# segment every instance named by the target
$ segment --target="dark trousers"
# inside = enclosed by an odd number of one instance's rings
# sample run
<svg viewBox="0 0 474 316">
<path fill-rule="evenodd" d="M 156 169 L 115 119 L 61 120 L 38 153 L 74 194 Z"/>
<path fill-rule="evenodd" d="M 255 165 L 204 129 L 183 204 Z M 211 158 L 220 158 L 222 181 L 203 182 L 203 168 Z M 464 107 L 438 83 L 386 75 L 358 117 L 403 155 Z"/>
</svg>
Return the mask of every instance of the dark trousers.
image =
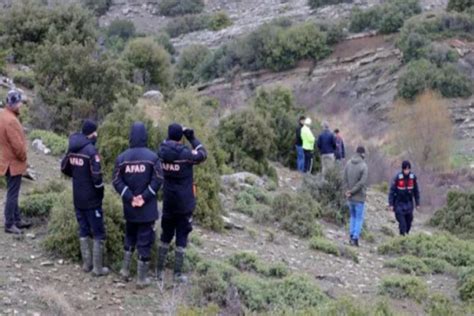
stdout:
<svg viewBox="0 0 474 316">
<path fill-rule="evenodd" d="M 304 172 L 307 173 L 311 173 L 313 162 L 313 152 L 308 150 L 304 150 Z"/>
<path fill-rule="evenodd" d="M 188 236 L 192 229 L 192 215 L 177 215 L 163 215 L 161 223 L 162 231 L 160 241 L 166 244 L 170 244 L 174 236 L 176 236 L 176 247 L 186 248 L 188 240 Z"/>
<path fill-rule="evenodd" d="M 10 228 L 14 223 L 20 222 L 21 218 L 18 203 L 19 194 L 20 190 L 22 177 L 21 175 L 15 176 L 11 176 L 9 169 L 6 174 L 7 182 L 7 194 L 4 214 L 5 216 L 5 224 L 6 228 Z"/>
<path fill-rule="evenodd" d="M 105 240 L 106 236 L 104 224 L 103 213 L 102 208 L 98 206 L 98 208 L 82 210 L 80 209 L 76 209 L 76 216 L 79 226 L 79 235 L 81 238 L 88 237 L 92 237 L 96 240 Z"/>
<path fill-rule="evenodd" d="M 405 235 L 409 234 L 412 225 L 413 217 L 413 212 L 401 213 L 403 212 L 396 212 L 395 215 L 396 215 L 396 219 L 399 223 L 399 227 L 400 235 Z"/>
<path fill-rule="evenodd" d="M 150 261 L 151 257 L 151 253 L 152 247 L 155 241 L 155 232 L 154 227 L 155 221 L 151 222 L 140 223 L 130 222 L 126 222 L 125 249 L 127 251 L 133 251 L 136 247 L 138 254 L 139 260 L 144 261 Z"/>
</svg>

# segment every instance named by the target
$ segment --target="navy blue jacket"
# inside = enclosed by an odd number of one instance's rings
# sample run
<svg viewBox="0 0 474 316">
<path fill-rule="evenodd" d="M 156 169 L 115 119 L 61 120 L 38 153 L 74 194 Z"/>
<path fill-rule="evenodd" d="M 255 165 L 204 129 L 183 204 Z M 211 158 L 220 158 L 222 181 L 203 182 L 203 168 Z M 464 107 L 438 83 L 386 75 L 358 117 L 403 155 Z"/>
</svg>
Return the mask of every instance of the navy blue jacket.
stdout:
<svg viewBox="0 0 474 316">
<path fill-rule="evenodd" d="M 346 159 L 345 158 L 345 149 L 344 142 L 342 138 L 343 137 L 337 137 L 336 135 L 336 145 L 335 156 L 336 160 Z"/>
<path fill-rule="evenodd" d="M 336 138 L 334 134 L 326 128 L 320 135 L 317 142 L 317 145 L 321 155 L 326 154 L 334 154 L 336 150 Z"/>
<path fill-rule="evenodd" d="M 163 190 L 164 194 L 163 209 L 163 216 L 176 214 L 185 215 L 190 215 L 194 210 L 196 205 L 195 194 L 195 189 L 193 181 L 193 166 L 202 162 L 207 158 L 207 152 L 198 139 L 193 138 L 187 140 L 191 143 L 193 150 L 183 144 L 171 140 L 167 140 L 162 143 L 159 148 L 158 155 L 161 161 L 164 177 L 164 183 Z"/>
<path fill-rule="evenodd" d="M 104 194 L 104 186 L 102 178 L 100 159 L 98 152 L 91 140 L 81 133 L 75 133 L 70 136 L 68 152 L 61 162 L 61 171 L 66 175 L 73 178 L 73 198 L 75 208 L 85 210 L 97 208 L 101 207 Z"/>
<path fill-rule="evenodd" d="M 121 195 L 124 207 L 124 214 L 126 221 L 140 223 L 156 221 L 159 217 L 157 199 L 156 195 L 162 183 L 163 178 L 162 171 L 158 157 L 155 153 L 146 147 L 148 138 L 147 132 L 143 123 L 138 122 L 133 124 L 130 134 L 130 148 L 119 155 L 115 163 L 113 184 L 116 191 Z M 146 203 L 141 207 L 132 207 L 133 197 L 141 195 Z"/>
<path fill-rule="evenodd" d="M 394 208 L 396 213 L 409 213 L 413 211 L 414 207 L 413 203 L 415 200 L 416 206 L 420 206 L 420 195 L 416 175 L 412 173 L 406 176 L 401 172 L 394 177 L 391 186 L 389 196 L 389 205 Z"/>
</svg>

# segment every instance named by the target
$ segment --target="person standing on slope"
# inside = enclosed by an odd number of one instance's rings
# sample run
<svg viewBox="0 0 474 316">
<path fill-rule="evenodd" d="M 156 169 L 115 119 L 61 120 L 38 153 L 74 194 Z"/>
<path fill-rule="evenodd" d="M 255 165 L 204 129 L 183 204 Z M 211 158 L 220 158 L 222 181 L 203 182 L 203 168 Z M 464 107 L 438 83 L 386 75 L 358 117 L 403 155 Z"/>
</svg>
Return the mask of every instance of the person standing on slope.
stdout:
<svg viewBox="0 0 474 316">
<path fill-rule="evenodd" d="M 163 176 L 160 162 L 156 153 L 147 148 L 148 136 L 145 125 L 141 122 L 137 122 L 132 125 L 129 140 L 130 148 L 120 154 L 116 160 L 113 175 L 113 186 L 122 199 L 126 224 L 126 229 L 123 264 L 120 273 L 128 281 L 131 260 L 135 247 L 138 251 L 137 280 L 137 288 L 143 288 L 151 284 L 151 280 L 147 277 L 152 248 L 155 241 L 155 222 L 159 215 L 156 195 L 162 184 Z"/>
<path fill-rule="evenodd" d="M 330 131 L 328 122 L 323 122 L 323 132 L 319 135 L 317 143 L 318 148 L 320 152 L 321 157 L 322 173 L 325 176 L 330 169 L 334 167 L 336 146 L 336 138 L 332 132 Z"/>
<path fill-rule="evenodd" d="M 22 220 L 18 202 L 21 184 L 22 176 L 27 170 L 27 143 L 23 128 L 19 120 L 19 116 L 22 105 L 22 96 L 20 92 L 16 90 L 12 90 L 8 92 L 6 100 L 6 108 L 0 112 L 0 176 L 5 176 L 7 180 L 7 192 L 4 215 L 5 215 L 5 232 L 11 234 L 21 234 L 23 228 L 29 228 L 31 224 Z"/>
<path fill-rule="evenodd" d="M 302 146 L 304 153 L 304 173 L 311 173 L 313 164 L 314 146 L 315 142 L 315 138 L 310 128 L 312 121 L 308 116 L 304 121 L 304 125 L 301 129 Z"/>
<path fill-rule="evenodd" d="M 301 136 L 301 132 L 304 125 L 305 117 L 306 116 L 300 116 L 298 123 L 298 125 L 296 128 L 296 139 L 295 143 L 297 156 L 297 169 L 298 171 L 303 173 L 305 170 L 305 159 L 303 147 L 303 141 Z"/>
<path fill-rule="evenodd" d="M 164 177 L 163 194 L 163 207 L 161 243 L 158 250 L 157 278 L 160 285 L 163 280 L 163 274 L 166 258 L 171 241 L 175 236 L 176 242 L 174 276 L 174 280 L 181 283 L 186 282 L 187 278 L 182 274 L 185 252 L 188 240 L 188 236 L 192 229 L 192 218 L 196 203 L 196 189 L 193 182 L 193 166 L 206 160 L 207 156 L 207 151 L 198 139 L 196 138 L 192 129 L 187 129 L 176 123 L 174 123 L 168 126 L 168 138 L 160 146 L 158 154 L 162 166 Z M 183 134 L 192 146 L 192 149 L 182 143 Z"/>
<path fill-rule="evenodd" d="M 92 120 L 85 120 L 82 127 L 82 132 L 72 134 L 69 139 L 69 144 L 68 151 L 61 163 L 61 170 L 67 177 L 72 177 L 73 189 L 73 198 L 76 215 L 79 226 L 79 233 L 80 247 L 83 264 L 83 271 L 88 272 L 92 271 L 93 276 L 103 276 L 109 274 L 109 269 L 103 266 L 103 260 L 104 246 L 106 235 L 104 224 L 102 204 L 104 193 L 104 186 L 101 169 L 100 157 L 95 145 L 97 138 L 97 126 Z M 93 248 L 91 256 L 90 243 L 90 237 L 93 236 Z"/>
<path fill-rule="evenodd" d="M 413 217 L 413 213 L 420 205 L 420 194 L 416 175 L 411 172 L 411 163 L 408 161 L 403 161 L 402 166 L 402 171 L 398 173 L 392 181 L 389 196 L 389 207 L 395 214 L 396 219 L 399 224 L 399 231 L 402 236 L 409 234 L 412 225 Z"/>
<path fill-rule="evenodd" d="M 335 134 L 336 142 L 335 158 L 338 165 L 342 164 L 345 158 L 345 147 L 343 139 L 339 129 L 335 129 L 334 134 Z"/>
<path fill-rule="evenodd" d="M 347 163 L 344 170 L 344 183 L 347 190 L 345 195 L 348 200 L 350 211 L 350 244 L 359 247 L 359 239 L 361 234 L 364 221 L 364 217 L 368 171 L 368 167 L 364 160 L 366 153 L 364 147 L 359 146 L 356 151 L 356 155 L 353 157 Z"/>
</svg>

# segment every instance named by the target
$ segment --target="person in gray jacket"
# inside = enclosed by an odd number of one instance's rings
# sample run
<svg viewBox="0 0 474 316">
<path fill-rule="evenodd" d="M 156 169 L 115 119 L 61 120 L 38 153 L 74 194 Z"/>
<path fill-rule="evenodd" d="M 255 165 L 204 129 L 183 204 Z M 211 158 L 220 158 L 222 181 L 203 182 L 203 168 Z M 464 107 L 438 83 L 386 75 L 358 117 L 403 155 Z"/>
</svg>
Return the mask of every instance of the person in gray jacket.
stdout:
<svg viewBox="0 0 474 316">
<path fill-rule="evenodd" d="M 359 146 L 356 151 L 356 155 L 346 164 L 344 171 L 344 183 L 347 190 L 345 195 L 346 195 L 350 209 L 350 244 L 359 247 L 359 238 L 362 230 L 364 219 L 364 214 L 366 194 L 368 174 L 368 168 L 365 159 L 365 147 Z"/>
</svg>

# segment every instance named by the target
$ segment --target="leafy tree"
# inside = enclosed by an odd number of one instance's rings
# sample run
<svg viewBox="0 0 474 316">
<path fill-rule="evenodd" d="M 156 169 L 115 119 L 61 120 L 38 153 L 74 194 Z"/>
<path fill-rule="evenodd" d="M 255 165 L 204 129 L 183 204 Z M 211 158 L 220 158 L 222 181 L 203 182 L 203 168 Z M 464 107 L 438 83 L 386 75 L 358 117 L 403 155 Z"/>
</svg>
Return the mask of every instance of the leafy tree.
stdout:
<svg viewBox="0 0 474 316">
<path fill-rule="evenodd" d="M 471 96 L 473 92 L 473 88 L 472 81 L 467 77 L 459 72 L 455 66 L 451 64 L 445 64 L 438 72 L 432 83 L 432 88 L 438 90 L 443 96 L 448 98 L 463 97 L 465 98 Z"/>
<path fill-rule="evenodd" d="M 472 0 L 449 0 L 447 8 L 448 12 L 452 10 L 460 12 L 465 11 L 470 8 L 474 7 L 474 1 Z"/>
<path fill-rule="evenodd" d="M 124 66 L 118 60 L 113 60 L 106 54 L 99 55 L 93 45 L 84 46 L 77 43 L 66 45 L 55 43 L 47 43 L 39 48 L 35 69 L 37 86 L 37 93 L 36 104 L 31 108 L 32 122 L 35 127 L 65 133 L 78 128 L 82 119 L 87 117 L 102 119 L 111 109 L 111 105 L 122 95 L 132 100 L 136 100 L 136 92 L 126 79 Z"/>
<path fill-rule="evenodd" d="M 66 45 L 73 43 L 85 44 L 95 40 L 96 36 L 95 25 L 93 18 L 89 12 L 77 5 L 57 6 L 50 8 L 46 7 L 36 0 L 23 0 L 18 2 L 14 2 L 13 6 L 1 14 L 0 22 L 3 26 L 3 39 L 6 46 L 11 48 L 16 61 L 23 63 L 30 63 L 34 62 L 37 48 L 47 41 Z"/>
<path fill-rule="evenodd" d="M 421 59 L 410 62 L 407 66 L 407 71 L 400 77 L 397 86 L 398 92 L 398 96 L 409 100 L 413 100 L 417 95 L 421 93 L 425 90 L 431 87 L 432 83 L 437 75 L 437 71 L 436 66 L 431 63 L 425 59 Z"/>
<path fill-rule="evenodd" d="M 162 0 L 159 4 L 159 9 L 161 14 L 167 16 L 173 16 L 189 14 L 194 14 L 202 12 L 204 8 L 204 0 Z"/>
<path fill-rule="evenodd" d="M 108 27 L 106 32 L 108 37 L 119 37 L 125 41 L 134 37 L 136 33 L 136 29 L 134 24 L 132 21 L 117 19 L 113 21 L 112 21 L 110 25 Z"/>
<path fill-rule="evenodd" d="M 207 47 L 203 45 L 195 44 L 197 45 L 192 45 L 184 49 L 181 53 L 176 66 L 176 70 L 175 79 L 177 84 L 182 86 L 186 86 L 194 84 L 199 82 L 200 76 L 200 70 L 199 68 L 202 63 L 211 53 Z"/>
<path fill-rule="evenodd" d="M 166 91 L 171 85 L 171 66 L 170 57 L 164 48 L 151 38 L 138 38 L 129 42 L 123 54 L 123 58 L 127 63 L 129 70 L 129 76 L 136 82 L 144 86 L 155 85 L 159 87 L 162 91 Z"/>
</svg>

